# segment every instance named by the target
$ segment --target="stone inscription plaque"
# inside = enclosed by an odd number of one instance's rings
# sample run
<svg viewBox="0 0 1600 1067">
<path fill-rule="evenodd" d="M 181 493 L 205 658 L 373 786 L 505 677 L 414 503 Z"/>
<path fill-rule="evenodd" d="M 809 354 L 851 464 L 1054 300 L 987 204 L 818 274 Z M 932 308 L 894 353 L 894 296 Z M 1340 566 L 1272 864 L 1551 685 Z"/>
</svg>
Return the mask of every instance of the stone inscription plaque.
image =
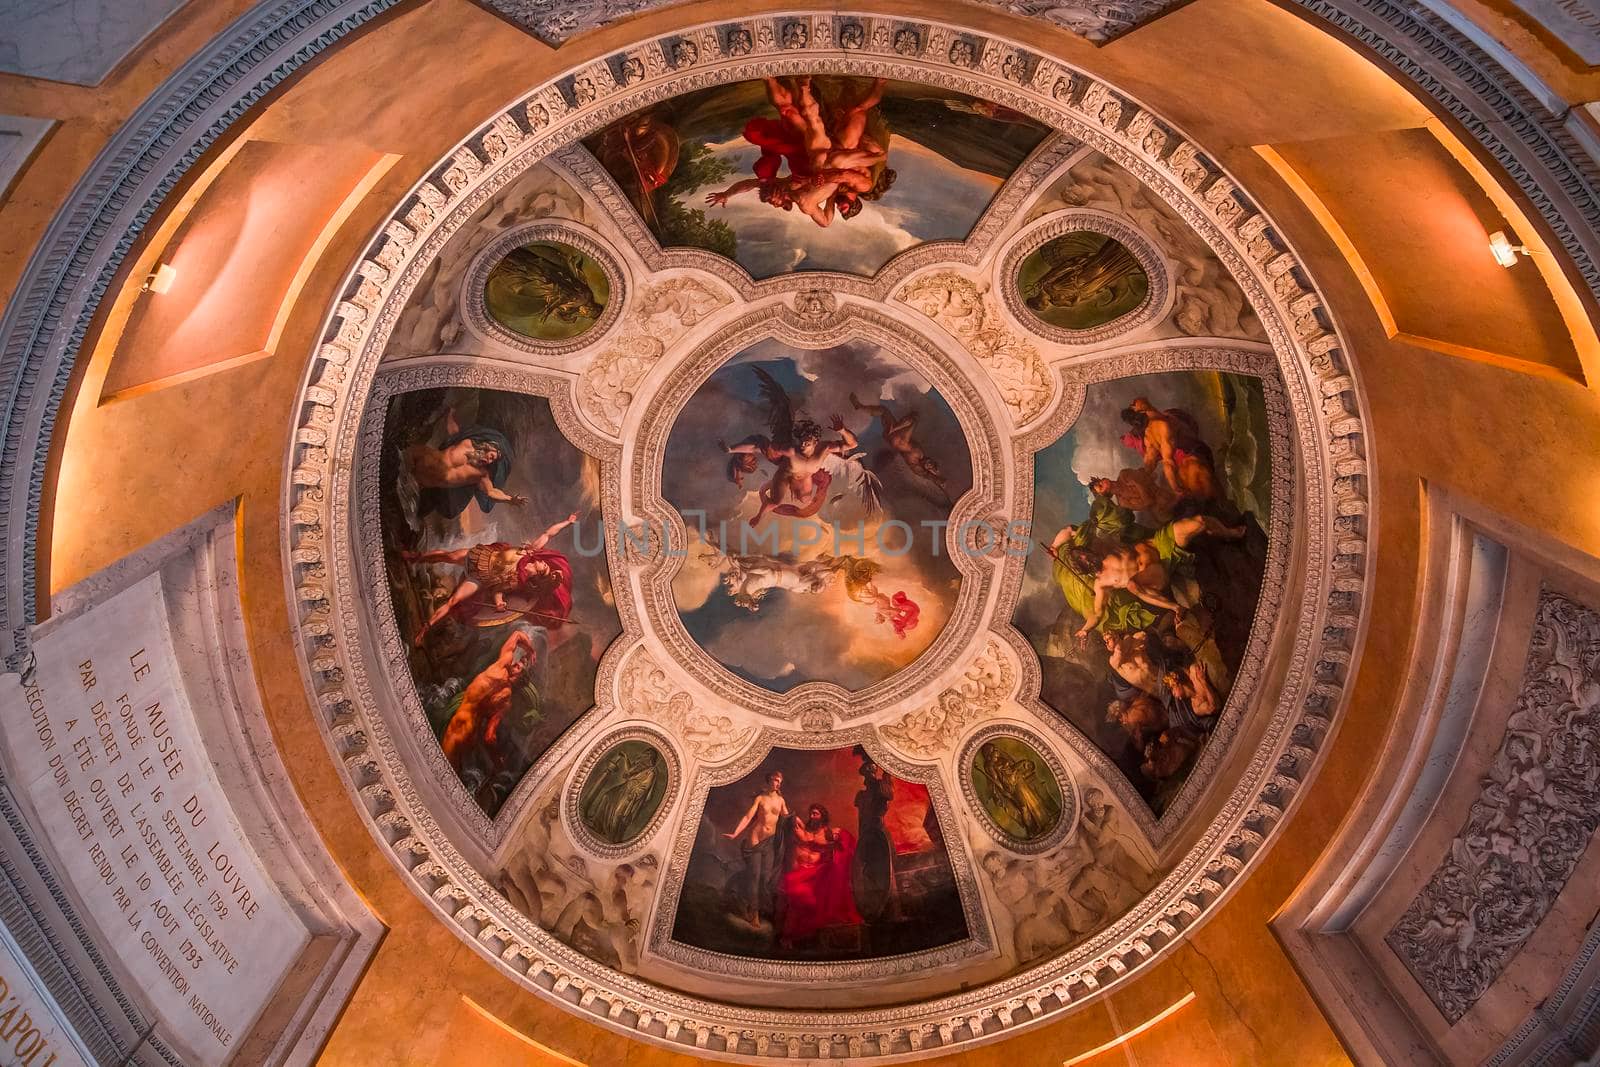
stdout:
<svg viewBox="0 0 1600 1067">
<path fill-rule="evenodd" d="M 38 818 L 37 830 L 59 855 L 58 877 L 72 888 L 96 930 L 101 950 L 119 959 L 157 1015 L 164 1035 L 193 1051 L 192 1061 L 216 1066 L 228 1060 L 308 940 L 308 932 L 259 863 L 220 785 L 190 706 L 168 629 L 160 576 L 154 574 L 38 638 L 34 682 L 11 689 L 3 721 L 13 786 L 28 798 Z"/>
</svg>

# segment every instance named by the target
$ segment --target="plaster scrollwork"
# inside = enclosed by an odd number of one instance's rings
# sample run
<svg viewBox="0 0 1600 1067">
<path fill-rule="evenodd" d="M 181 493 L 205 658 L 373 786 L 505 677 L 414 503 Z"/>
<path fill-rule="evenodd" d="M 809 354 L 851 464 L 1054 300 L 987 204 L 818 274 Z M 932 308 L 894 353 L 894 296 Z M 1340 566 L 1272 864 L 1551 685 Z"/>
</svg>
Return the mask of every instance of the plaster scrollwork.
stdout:
<svg viewBox="0 0 1600 1067">
<path fill-rule="evenodd" d="M 1035 420 L 1047 409 L 1053 396 L 1053 382 L 1036 346 L 1007 326 L 989 295 L 989 287 L 954 271 L 944 270 L 918 276 L 901 289 L 896 298 L 923 314 L 956 338 L 988 372 L 1018 428 Z"/>
<path fill-rule="evenodd" d="M 661 5 L 662 0 L 541 0 L 485 0 L 488 7 L 549 45 L 557 46 L 577 35 Z"/>
<path fill-rule="evenodd" d="M 755 725 L 738 726 L 728 715 L 710 712 L 698 706 L 692 696 L 676 686 L 648 649 L 640 647 L 630 657 L 620 673 L 619 705 L 631 716 L 655 722 L 674 736 L 702 763 L 713 764 L 726 761 L 745 749 L 756 732 Z"/>
<path fill-rule="evenodd" d="M 996 715 L 1015 689 L 1016 672 L 998 642 L 991 638 L 982 653 L 968 666 L 959 680 L 944 689 L 928 704 L 879 727 L 879 733 L 895 748 L 916 759 L 933 759 L 951 750 L 955 739 L 972 723 Z"/>
<path fill-rule="evenodd" d="M 982 0 L 987 4 L 1015 13 L 1039 19 L 1081 36 L 1097 44 L 1108 43 L 1151 21 L 1177 6 L 1177 0 L 1120 0 L 1116 3 L 1107 3 L 1102 0 L 1073 0 L 1063 3 L 1058 0 Z"/>
<path fill-rule="evenodd" d="M 310 696 L 369 828 L 410 876 L 420 897 L 489 960 L 532 989 L 564 1002 L 583 1003 L 605 1024 L 673 1047 L 692 1043 L 706 1054 L 749 1062 L 765 1037 L 767 1058 L 844 1054 L 910 1056 L 968 1046 L 1051 1016 L 1123 980 L 1166 952 L 1236 886 L 1257 851 L 1267 846 L 1313 770 L 1341 703 L 1367 585 L 1365 443 L 1359 388 L 1304 268 L 1244 199 L 1203 196 L 1222 171 L 1167 122 L 1155 138 L 1137 100 L 1115 91 L 1119 114 L 1111 127 L 1079 107 L 1094 79 L 1042 56 L 1026 84 L 990 73 L 984 59 L 992 48 L 1025 46 L 924 21 L 851 14 L 866 30 L 860 50 L 841 50 L 814 31 L 808 45 L 737 58 L 724 51 L 719 26 L 638 43 L 617 54 L 646 56 L 644 77 L 581 106 L 568 100 L 556 78 L 507 110 L 529 136 L 497 162 L 475 137 L 465 143 L 486 165 L 475 172 L 462 158 L 448 158 L 404 201 L 367 254 L 362 284 L 333 310 L 301 390 L 302 427 L 323 431 L 322 443 L 298 437 L 286 467 L 285 570 Z M 1104 929 L 1030 968 L 969 988 L 880 1009 L 787 1011 L 722 1003 L 644 982 L 569 946 L 528 920 L 477 872 L 420 797 L 366 672 L 382 663 L 357 617 L 368 619 L 348 508 L 362 411 L 393 322 L 451 234 L 515 175 L 617 118 L 675 94 L 766 74 L 804 70 L 908 79 L 978 96 L 1045 121 L 1124 168 L 1179 212 L 1234 275 L 1263 321 L 1295 421 L 1295 474 L 1304 490 L 1296 547 L 1295 624 L 1282 635 L 1280 696 L 1258 719 L 1257 746 L 1209 810 L 1213 821 L 1186 838 L 1165 879 Z M 891 266 L 897 284 L 918 271 L 984 260 L 970 245 L 913 249 Z M 872 728 L 783 735 L 785 744 L 828 743 Z M 985 406 L 985 447 L 974 439 L 974 461 L 1001 453 L 999 433 Z M 843 276 L 825 280 L 843 298 L 887 283 Z M 957 36 L 973 42 L 977 66 L 952 64 L 948 52 Z M 817 287 L 818 278 L 763 285 L 762 294 Z M 650 268 L 700 268 L 692 256 L 675 252 Z M 942 655 L 931 658 L 919 686 L 957 665 Z M 1003 503 L 974 497 L 959 504 L 987 516 Z M 986 602 L 993 578 L 967 584 Z M 641 481 L 636 454 L 629 484 Z M 1048 421 L 1048 401 L 1033 419 Z"/>
<path fill-rule="evenodd" d="M 806 289 L 795 293 L 792 302 L 793 315 L 803 323 L 819 325 L 827 323 L 838 313 L 838 300 L 832 292 L 825 289 Z"/>
<path fill-rule="evenodd" d="M 1546 586 L 1540 594 L 1520 688 L 1502 738 L 1465 823 L 1450 844 L 1441 863 L 1384 938 L 1449 1023 L 1456 1024 L 1489 989 L 1550 912 L 1600 826 L 1600 612 Z"/>
<path fill-rule="evenodd" d="M 595 355 L 581 373 L 578 387 L 579 408 L 595 427 L 613 438 L 617 437 L 640 384 L 666 353 L 667 347 L 691 330 L 706 316 L 730 301 L 728 297 L 704 282 L 692 277 L 675 277 L 648 284 L 636 296 L 624 329 Z"/>
</svg>

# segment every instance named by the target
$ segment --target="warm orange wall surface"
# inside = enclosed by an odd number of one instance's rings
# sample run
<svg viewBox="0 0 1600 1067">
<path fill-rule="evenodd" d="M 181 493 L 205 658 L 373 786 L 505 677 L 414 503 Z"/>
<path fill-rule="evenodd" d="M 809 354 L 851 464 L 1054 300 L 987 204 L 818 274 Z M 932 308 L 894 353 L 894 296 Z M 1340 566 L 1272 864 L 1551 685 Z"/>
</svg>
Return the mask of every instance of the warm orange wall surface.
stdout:
<svg viewBox="0 0 1600 1067">
<path fill-rule="evenodd" d="M 1344 333 L 1364 386 L 1375 466 L 1376 562 L 1366 653 L 1330 756 L 1286 829 L 1235 895 L 1161 964 L 1066 1020 L 932 1063 L 1016 1067 L 1055 1064 L 1133 1027 L 1192 990 L 1197 1000 L 1127 1046 L 1139 1064 L 1322 1064 L 1346 1058 L 1267 926 L 1320 854 L 1364 780 L 1390 719 L 1412 638 L 1411 611 L 1418 578 L 1419 481 L 1436 480 L 1584 551 L 1600 552 L 1600 398 L 1573 375 L 1534 375 L 1391 340 L 1345 255 L 1255 146 L 1362 137 L 1372 154 L 1351 165 L 1383 169 L 1386 131 L 1421 128 L 1429 112 L 1354 53 L 1264 0 L 1200 0 L 1102 50 L 985 8 L 949 8 L 955 17 L 1056 53 L 1129 91 L 1204 143 L 1275 220 L 1306 261 Z M 114 361 L 152 361 L 133 333 L 93 354 L 72 414 L 55 494 L 48 584 L 60 590 L 226 499 L 243 498 L 243 587 L 259 684 L 285 761 L 334 858 L 390 930 L 321 1061 L 339 1067 L 380 1064 L 561 1063 L 485 1018 L 485 1012 L 563 1057 L 596 1066 L 689 1063 L 693 1059 L 624 1038 L 547 1003 L 506 979 L 428 913 L 357 818 L 305 700 L 283 592 L 279 512 L 293 396 L 344 273 L 407 188 L 465 133 L 538 80 L 671 24 L 777 7 L 766 0 L 712 0 L 600 30 L 554 52 L 465 0 L 419 0 L 348 42 L 267 103 L 243 134 L 283 144 L 338 144 L 399 158 L 330 238 L 287 313 L 275 355 L 103 406 L 96 403 Z M 191 4 L 140 53 L 146 59 L 97 91 L 0 76 L 0 110 L 60 118 L 64 121 L 0 210 L 0 294 L 9 295 L 24 255 L 103 139 L 176 61 L 217 30 L 246 0 Z M 1550 292 L 1520 285 L 1484 292 L 1408 293 L 1408 317 L 1441 330 L 1512 298 L 1530 303 L 1504 313 L 1550 324 Z M 1480 233 L 1447 245 L 1407 247 L 1421 277 L 1450 277 L 1455 261 L 1479 271 L 1488 251 Z M 328 221 L 327 214 L 284 223 L 283 240 L 305 242 Z M 1360 213 L 1341 220 L 1357 247 L 1384 247 Z M 933 4 L 882 0 L 881 10 L 937 17 Z M 1550 365 L 1575 366 L 1566 335 L 1550 337 Z M 481 1041 L 483 1059 L 462 1054 Z M 1120 1049 L 1093 1062 L 1118 1063 Z"/>
</svg>

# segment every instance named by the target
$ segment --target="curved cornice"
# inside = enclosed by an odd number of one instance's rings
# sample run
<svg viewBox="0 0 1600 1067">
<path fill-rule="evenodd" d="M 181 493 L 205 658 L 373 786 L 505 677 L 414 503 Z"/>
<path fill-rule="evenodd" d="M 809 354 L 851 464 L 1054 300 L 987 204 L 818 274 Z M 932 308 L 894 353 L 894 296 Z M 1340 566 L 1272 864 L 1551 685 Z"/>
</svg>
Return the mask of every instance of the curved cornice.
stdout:
<svg viewBox="0 0 1600 1067">
<path fill-rule="evenodd" d="M 0 646 L 9 669 L 21 669 L 28 653 L 27 627 L 37 620 L 35 595 L 39 515 L 53 426 L 89 329 L 107 291 L 139 237 L 191 167 L 240 118 L 273 89 L 341 39 L 397 4 L 401 0 L 264 0 L 165 81 L 112 138 L 65 201 L 23 271 L 0 326 L 0 412 L 4 433 L 0 454 Z"/>
<path fill-rule="evenodd" d="M 1368 581 L 1366 444 L 1358 386 L 1320 297 L 1297 256 L 1229 175 L 1179 130 L 1116 89 L 1013 41 L 935 22 L 850 13 L 794 11 L 690 28 L 646 39 L 540 84 L 469 136 L 405 197 L 341 289 L 295 407 L 299 426 L 285 473 L 283 562 L 308 694 L 361 817 L 415 892 L 467 943 L 527 988 L 585 1008 L 608 1026 L 647 1039 L 749 1063 L 753 1058 L 912 1057 L 987 1040 L 1072 1010 L 1163 956 L 1224 899 L 1277 830 L 1314 769 L 1342 705 Z M 773 70 L 853 73 L 916 80 L 983 97 L 1035 117 L 1106 155 L 1180 213 L 1240 285 L 1270 339 L 1294 417 L 1301 528 L 1295 627 L 1282 643 L 1283 686 L 1262 724 L 1257 747 L 1206 829 L 1190 844 L 1160 886 L 1111 925 L 1067 953 L 985 985 L 918 1003 L 849 1011 L 755 1008 L 710 1001 L 603 967 L 562 943 L 518 912 L 468 862 L 416 791 L 371 683 L 373 658 L 364 653 L 350 507 L 360 411 L 399 313 L 445 243 L 499 188 L 553 151 L 652 100 Z"/>
</svg>

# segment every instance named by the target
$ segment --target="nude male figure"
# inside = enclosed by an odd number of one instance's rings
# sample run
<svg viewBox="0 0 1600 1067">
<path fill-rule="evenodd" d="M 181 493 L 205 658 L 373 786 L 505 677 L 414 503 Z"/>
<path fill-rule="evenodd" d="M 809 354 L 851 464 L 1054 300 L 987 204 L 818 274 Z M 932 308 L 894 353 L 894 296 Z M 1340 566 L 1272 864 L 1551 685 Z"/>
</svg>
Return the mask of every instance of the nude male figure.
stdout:
<svg viewBox="0 0 1600 1067">
<path fill-rule="evenodd" d="M 518 630 L 506 640 L 497 658 L 467 685 L 457 709 L 447 725 L 441 739 L 441 748 L 452 766 L 459 774 L 467 748 L 481 734 L 484 741 L 492 746 L 501 719 L 510 708 L 513 692 L 525 675 L 536 653 L 532 640 L 526 632 Z M 519 652 L 526 652 L 526 658 L 519 658 Z"/>
<path fill-rule="evenodd" d="M 910 469 L 912 473 L 933 483 L 948 496 L 946 481 L 938 464 L 913 437 L 920 413 L 913 411 L 899 418 L 884 404 L 864 404 L 852 393 L 849 398 L 853 407 L 878 419 L 885 442 Z"/>
<path fill-rule="evenodd" d="M 423 443 L 413 445 L 404 451 L 407 464 L 418 485 L 425 489 L 472 488 L 494 501 L 507 503 L 517 507 L 526 505 L 528 497 L 506 493 L 494 484 L 490 473 L 503 454 L 499 444 L 492 441 L 476 441 L 470 437 L 463 437 L 440 448 Z M 452 409 L 445 413 L 446 441 L 460 437 L 461 431 Z"/>
<path fill-rule="evenodd" d="M 1146 397 L 1134 399 L 1123 416 L 1142 435 L 1143 465 L 1147 471 L 1160 467 L 1171 490 L 1185 497 L 1203 501 L 1214 500 L 1219 495 L 1209 451 L 1204 448 L 1192 419 L 1179 410 L 1163 411 L 1152 404 Z"/>
<path fill-rule="evenodd" d="M 745 870 L 743 901 L 745 908 L 745 919 L 752 927 L 759 924 L 761 904 L 773 882 L 777 868 L 777 833 L 781 820 L 792 815 L 781 792 L 783 777 L 782 771 L 774 771 L 767 776 L 767 790 L 756 797 L 735 829 L 723 835 L 725 839 L 741 841 Z"/>
<path fill-rule="evenodd" d="M 1149 654 L 1149 638 L 1145 631 L 1136 631 L 1123 635 L 1118 635 L 1108 632 L 1102 634 L 1102 641 L 1107 652 L 1109 665 L 1121 677 L 1132 686 L 1152 696 L 1159 697 L 1163 692 L 1161 675 Z"/>
<path fill-rule="evenodd" d="M 1103 617 L 1109 589 L 1123 589 L 1153 607 L 1174 612 L 1181 620 L 1183 607 L 1166 594 L 1171 582 L 1170 564 L 1186 552 L 1188 545 L 1203 534 L 1229 540 L 1239 540 L 1247 534 L 1245 526 L 1231 527 L 1213 516 L 1198 515 L 1172 521 L 1152 538 L 1134 545 L 1115 549 L 1103 557 L 1094 585 L 1095 598 L 1091 614 L 1075 635 L 1082 642 Z"/>
<path fill-rule="evenodd" d="M 1212 717 L 1220 710 L 1221 702 L 1207 675 L 1204 665 L 1197 660 L 1191 662 L 1181 671 L 1168 671 L 1163 677 L 1163 681 L 1174 698 L 1188 702 L 1197 717 Z"/>
</svg>

